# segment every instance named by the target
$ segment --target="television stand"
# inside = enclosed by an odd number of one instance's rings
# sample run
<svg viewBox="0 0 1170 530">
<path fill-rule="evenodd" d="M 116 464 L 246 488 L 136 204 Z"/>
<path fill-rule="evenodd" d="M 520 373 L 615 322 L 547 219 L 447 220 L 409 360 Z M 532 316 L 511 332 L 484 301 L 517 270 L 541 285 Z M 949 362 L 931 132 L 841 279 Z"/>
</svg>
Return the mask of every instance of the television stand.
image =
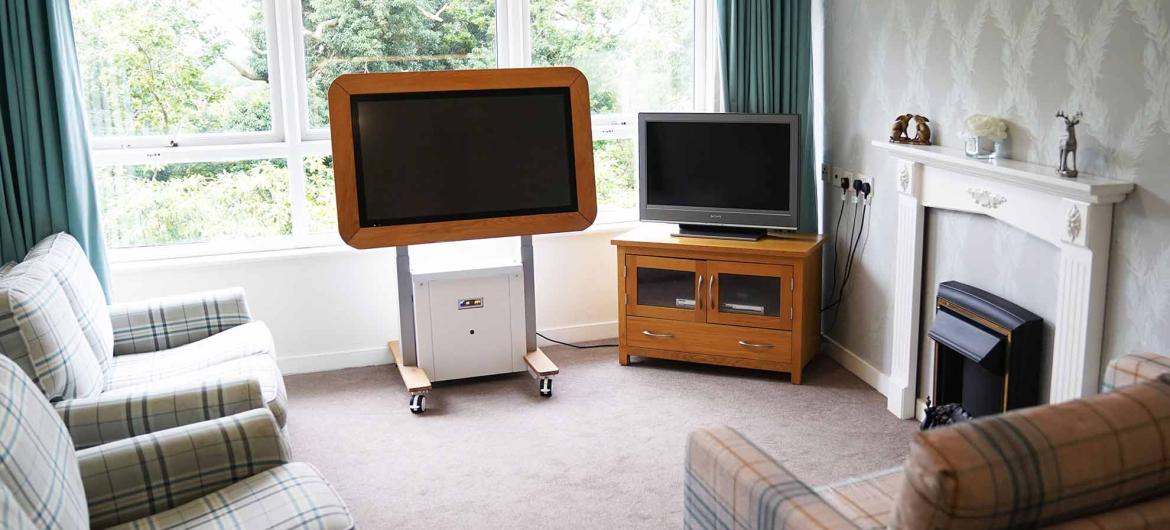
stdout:
<svg viewBox="0 0 1170 530">
<path fill-rule="evenodd" d="M 749 241 L 757 241 L 767 236 L 767 230 L 762 228 L 754 228 L 685 224 L 679 224 L 679 232 L 671 234 L 676 237 L 689 237 Z"/>
<path fill-rule="evenodd" d="M 770 237 L 757 241 L 719 241 L 673 237 L 659 227 L 641 227 L 611 240 L 617 247 L 619 326 L 618 363 L 628 366 L 631 357 L 650 357 L 789 373 L 792 384 L 801 384 L 805 365 L 817 352 L 820 339 L 820 318 L 823 236 L 811 235 L 781 239 Z"/>
</svg>

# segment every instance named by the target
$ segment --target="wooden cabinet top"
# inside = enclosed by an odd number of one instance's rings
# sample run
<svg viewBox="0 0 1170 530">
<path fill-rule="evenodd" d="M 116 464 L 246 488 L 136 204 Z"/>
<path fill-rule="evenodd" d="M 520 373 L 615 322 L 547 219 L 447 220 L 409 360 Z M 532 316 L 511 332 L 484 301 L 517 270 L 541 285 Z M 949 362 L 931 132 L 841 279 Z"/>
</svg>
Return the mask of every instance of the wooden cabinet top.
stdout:
<svg viewBox="0 0 1170 530">
<path fill-rule="evenodd" d="M 652 249 L 688 251 L 713 251 L 731 254 L 777 256 L 782 257 L 805 257 L 818 250 L 824 244 L 825 236 L 813 234 L 794 234 L 782 237 L 769 236 L 757 241 L 745 241 L 702 238 L 678 237 L 671 235 L 674 230 L 674 225 L 647 225 L 622 234 L 612 239 L 611 245 Z"/>
</svg>

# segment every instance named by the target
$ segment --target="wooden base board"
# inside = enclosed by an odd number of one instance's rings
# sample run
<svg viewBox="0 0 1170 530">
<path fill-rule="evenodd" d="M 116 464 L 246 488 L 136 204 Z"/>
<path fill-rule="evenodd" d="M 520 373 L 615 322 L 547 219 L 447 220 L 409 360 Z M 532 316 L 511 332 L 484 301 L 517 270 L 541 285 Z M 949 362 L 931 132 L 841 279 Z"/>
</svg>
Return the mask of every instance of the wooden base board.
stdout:
<svg viewBox="0 0 1170 530">
<path fill-rule="evenodd" d="M 417 366 L 403 366 L 401 347 L 398 341 L 389 341 L 389 348 L 392 353 L 396 365 L 402 377 L 404 384 L 409 392 L 412 394 L 428 392 L 431 390 L 431 382 L 428 376 L 424 370 Z"/>
<path fill-rule="evenodd" d="M 559 368 L 546 355 L 540 348 L 529 352 L 525 355 L 524 359 L 531 371 L 541 377 L 549 377 L 559 373 Z"/>
</svg>

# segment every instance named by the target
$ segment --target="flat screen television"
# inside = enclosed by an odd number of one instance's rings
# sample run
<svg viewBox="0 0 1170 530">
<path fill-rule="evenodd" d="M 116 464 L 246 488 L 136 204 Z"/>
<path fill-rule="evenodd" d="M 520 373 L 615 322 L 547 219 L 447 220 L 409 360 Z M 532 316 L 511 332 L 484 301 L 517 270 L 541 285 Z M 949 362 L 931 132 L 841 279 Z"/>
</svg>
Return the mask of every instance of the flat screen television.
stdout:
<svg viewBox="0 0 1170 530">
<path fill-rule="evenodd" d="M 790 114 L 673 113 L 640 113 L 639 118 L 639 187 L 641 220 L 680 224 L 679 235 L 758 240 L 769 229 L 794 230 L 798 227 L 800 115 Z"/>
<path fill-rule="evenodd" d="M 340 234 L 349 245 L 364 248 L 577 230 L 590 226 L 596 213 L 587 89 L 584 77 L 572 68 L 546 68 L 351 75 L 337 78 L 329 94 Z"/>
</svg>

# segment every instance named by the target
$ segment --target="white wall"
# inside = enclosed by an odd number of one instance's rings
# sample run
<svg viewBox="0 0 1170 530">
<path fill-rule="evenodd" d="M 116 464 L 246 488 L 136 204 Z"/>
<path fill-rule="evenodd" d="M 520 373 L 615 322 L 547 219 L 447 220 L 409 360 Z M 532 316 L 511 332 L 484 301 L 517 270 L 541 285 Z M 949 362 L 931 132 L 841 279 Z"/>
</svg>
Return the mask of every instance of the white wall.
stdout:
<svg viewBox="0 0 1170 530">
<path fill-rule="evenodd" d="M 245 288 L 253 317 L 266 322 L 275 336 L 279 362 L 287 374 L 391 362 L 386 343 L 399 337 L 396 297 L 394 249 L 356 251 L 347 247 L 271 252 L 221 257 L 152 261 L 145 263 L 114 263 L 111 283 L 115 303 L 238 285 Z M 578 233 L 534 237 L 537 328 L 556 339 L 576 341 L 616 337 L 616 255 L 609 238 L 632 226 L 602 226 Z M 417 258 L 479 259 L 485 256 L 519 256 L 518 237 L 495 240 L 418 247 Z"/>
</svg>

